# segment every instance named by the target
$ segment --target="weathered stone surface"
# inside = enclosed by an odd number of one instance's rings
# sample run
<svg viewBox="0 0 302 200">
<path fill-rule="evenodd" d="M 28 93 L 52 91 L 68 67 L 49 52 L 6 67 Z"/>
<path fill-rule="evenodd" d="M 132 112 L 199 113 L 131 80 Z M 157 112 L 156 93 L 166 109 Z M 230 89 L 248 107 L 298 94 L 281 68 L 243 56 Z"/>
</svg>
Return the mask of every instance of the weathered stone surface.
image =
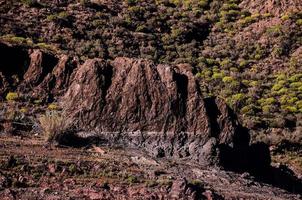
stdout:
<svg viewBox="0 0 302 200">
<path fill-rule="evenodd" d="M 39 93 L 51 94 L 55 96 L 59 96 L 68 88 L 69 80 L 70 82 L 70 77 L 76 64 L 76 62 L 71 60 L 71 58 L 66 55 L 63 55 L 59 56 L 57 64 L 56 64 L 51 72 L 47 74 L 45 78 L 43 80 L 37 87 L 37 91 L 39 91 Z"/>
<path fill-rule="evenodd" d="M 218 163 L 216 148 L 221 144 L 232 147 L 248 146 L 249 139 L 247 131 L 239 125 L 235 115 L 231 111 L 220 99 L 210 98 L 204 99 L 199 90 L 199 86 L 192 72 L 191 66 L 183 64 L 178 66 L 156 65 L 148 60 L 124 58 L 118 58 L 110 62 L 98 59 L 88 60 L 76 70 L 71 85 L 62 99 L 62 105 L 65 109 L 67 114 L 76 125 L 84 130 L 94 130 L 102 135 L 107 135 L 104 139 L 111 143 L 128 145 L 147 149 L 149 153 L 158 157 L 169 156 L 180 158 L 191 157 L 201 163 Z"/>
<path fill-rule="evenodd" d="M 50 96 L 60 96 L 68 86 L 72 72 L 78 62 L 66 55 L 57 55 L 37 49 L 28 49 L 25 47 L 12 45 L 4 43 L 0 43 L 0 96 L 4 97 L 7 92 L 12 91 L 17 91 L 28 94 L 32 97 L 47 98 Z M 15 58 L 11 57 L 15 55 Z"/>
<path fill-rule="evenodd" d="M 101 137 L 100 141 L 113 145 L 121 145 L 142 148 L 148 151 L 152 156 L 159 157 L 190 158 L 202 164 L 232 163 L 234 155 L 242 157 L 237 165 L 247 167 L 250 163 L 245 159 L 249 153 L 249 136 L 247 130 L 239 124 L 234 114 L 220 98 L 204 98 L 201 94 L 199 85 L 192 72 L 192 67 L 184 63 L 176 66 L 162 65 L 156 65 L 150 61 L 141 59 L 117 58 L 112 61 L 97 59 L 88 60 L 80 66 L 76 60 L 64 55 L 55 55 L 37 49 L 33 50 L 1 43 L 0 48 L 1 53 L 18 53 L 20 58 L 17 62 L 6 57 L 1 65 L 1 84 L 5 87 L 1 89 L 2 97 L 9 91 L 17 90 L 31 97 L 53 101 L 67 91 L 60 101 L 67 115 L 67 119 L 86 134 L 93 131 L 94 136 Z M 11 65 L 16 67 L 7 70 Z"/>
<path fill-rule="evenodd" d="M 19 90 L 33 93 L 33 96 L 39 97 L 41 96 L 46 98 L 51 91 L 52 88 L 55 87 L 56 83 L 56 79 L 53 79 L 53 75 L 52 73 L 56 66 L 62 66 L 62 62 L 58 64 L 58 58 L 52 54 L 46 53 L 40 50 L 36 49 L 32 51 L 34 52 L 29 51 L 30 60 L 30 64 L 23 77 L 23 81 L 19 88 Z"/>
<path fill-rule="evenodd" d="M 239 124 L 234 114 L 222 100 L 217 98 L 204 98 L 201 93 L 199 84 L 192 72 L 192 66 L 185 64 L 180 64 L 176 66 L 164 65 L 156 65 L 149 60 L 125 58 L 121 57 L 111 61 L 99 59 L 88 60 L 80 66 L 77 60 L 64 55 L 56 55 L 37 49 L 28 49 L 24 47 L 12 46 L 0 43 L 0 51 L 4 55 L 17 54 L 19 59 L 15 60 L 3 57 L 0 65 L 1 73 L 0 83 L 5 87 L 0 90 L 3 98 L 6 92 L 16 90 L 31 97 L 52 101 L 58 97 L 67 116 L 66 120 L 71 122 L 86 135 L 90 132 L 100 138 L 100 142 L 106 142 L 107 144 L 128 146 L 145 149 L 153 156 L 160 157 L 189 158 L 206 165 L 221 163 L 226 164 L 234 161 L 232 157 L 240 156 L 242 158 L 235 165 L 247 167 L 251 161 L 246 160 L 250 153 L 248 131 Z"/>
<path fill-rule="evenodd" d="M 30 55 L 30 59 L 31 61 L 28 69 L 24 75 L 24 80 L 27 84 L 36 85 L 41 78 L 43 71 L 42 63 L 43 53 L 39 50 L 34 50 Z"/>
</svg>

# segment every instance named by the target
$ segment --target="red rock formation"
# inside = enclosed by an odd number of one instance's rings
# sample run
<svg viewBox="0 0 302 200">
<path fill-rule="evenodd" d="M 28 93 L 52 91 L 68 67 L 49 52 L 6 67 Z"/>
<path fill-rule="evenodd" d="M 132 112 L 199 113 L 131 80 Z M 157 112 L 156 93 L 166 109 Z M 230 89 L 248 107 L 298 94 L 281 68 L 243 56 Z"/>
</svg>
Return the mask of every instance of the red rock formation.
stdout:
<svg viewBox="0 0 302 200">
<path fill-rule="evenodd" d="M 1 62 L 0 65 L 0 96 L 4 96 L 9 91 L 13 91 L 17 90 L 22 93 L 26 93 L 33 97 L 46 98 L 49 96 L 59 96 L 68 86 L 71 74 L 76 63 L 75 61 L 71 61 L 71 58 L 66 55 L 60 55 L 58 56 L 48 52 L 45 52 L 39 49 L 31 49 L 29 50 L 25 47 L 19 46 L 15 46 L 8 44 L 0 43 Z M 16 59 L 12 59 L 12 55 L 16 55 Z"/>
<path fill-rule="evenodd" d="M 6 45 L 0 45 L 3 51 L 24 53 L 23 58 L 14 63 L 11 59 L 6 59 L 0 67 L 2 73 L 0 82 L 3 86 L 0 90 L 4 96 L 7 91 L 15 89 L 31 96 L 51 100 L 53 97 L 59 99 L 65 111 L 68 121 L 72 122 L 74 126 L 86 133 L 93 131 L 95 136 L 99 137 L 101 141 L 114 145 L 122 145 L 143 148 L 153 156 L 162 157 L 191 158 L 203 164 L 212 164 L 220 162 L 229 163 L 233 155 L 245 157 L 248 153 L 249 137 L 247 130 L 240 126 L 234 114 L 221 99 L 210 98 L 204 99 L 201 93 L 199 84 L 192 72 L 192 67 L 184 63 L 176 66 L 162 65 L 155 65 L 152 61 L 142 59 L 118 58 L 112 61 L 97 59 L 88 60 L 83 64 L 76 67 L 77 62 L 72 60 L 67 56 L 58 56 L 39 50 L 28 50 L 24 47 L 14 47 Z M 248 165 L 248 160 L 242 159 L 236 165 Z M 10 80 L 11 76 L 17 76 L 18 81 Z M 6 70 L 11 66 L 17 67 L 10 70 Z"/>
<path fill-rule="evenodd" d="M 248 145 L 248 138 L 245 130 L 241 128 L 232 112 L 221 100 L 212 98 L 204 100 L 199 90 L 199 85 L 192 72 L 191 66 L 187 65 L 170 66 L 166 65 L 156 65 L 151 61 L 139 59 L 118 58 L 110 62 L 98 59 L 88 60 L 76 70 L 71 84 L 62 100 L 62 105 L 65 109 L 67 114 L 76 125 L 84 130 L 94 130 L 98 133 L 105 134 L 109 142 L 145 147 L 153 156 L 191 157 L 203 163 L 215 162 L 215 148 L 220 144 L 233 146 Z"/>
<path fill-rule="evenodd" d="M 42 78 L 43 66 L 42 67 L 43 52 L 42 52 L 39 50 L 34 50 L 33 53 L 30 54 L 30 59 L 31 61 L 28 69 L 24 75 L 24 81 L 29 85 L 37 85 L 38 81 Z"/>
</svg>

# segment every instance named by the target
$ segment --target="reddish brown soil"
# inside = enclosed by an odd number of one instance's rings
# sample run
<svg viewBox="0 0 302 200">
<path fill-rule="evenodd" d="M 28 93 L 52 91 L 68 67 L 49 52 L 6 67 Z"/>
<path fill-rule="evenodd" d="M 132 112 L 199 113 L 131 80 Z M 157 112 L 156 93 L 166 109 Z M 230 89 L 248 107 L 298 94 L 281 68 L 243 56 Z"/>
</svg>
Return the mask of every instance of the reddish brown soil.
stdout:
<svg viewBox="0 0 302 200">
<path fill-rule="evenodd" d="M 222 171 L 216 168 L 206 169 L 185 160 L 164 160 L 151 158 L 136 150 L 104 147 L 88 147 L 77 149 L 73 148 L 49 146 L 40 138 L 0 136 L 0 194 L 3 199 L 236 199 L 240 197 L 244 199 L 298 199 L 302 196 L 289 194 L 282 190 L 265 184 L 257 183 L 248 173 L 238 174 Z"/>
</svg>

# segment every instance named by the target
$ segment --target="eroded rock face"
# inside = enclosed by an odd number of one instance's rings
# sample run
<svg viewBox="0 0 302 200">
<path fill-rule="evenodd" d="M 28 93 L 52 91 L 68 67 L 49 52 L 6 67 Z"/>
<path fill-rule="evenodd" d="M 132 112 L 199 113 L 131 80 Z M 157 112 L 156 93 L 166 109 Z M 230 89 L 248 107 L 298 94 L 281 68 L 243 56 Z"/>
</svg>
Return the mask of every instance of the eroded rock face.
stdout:
<svg viewBox="0 0 302 200">
<path fill-rule="evenodd" d="M 190 65 L 182 64 L 176 66 L 162 65 L 156 65 L 152 62 L 144 59 L 117 58 L 112 61 L 97 59 L 88 60 L 80 66 L 77 60 L 64 55 L 54 55 L 38 49 L 28 49 L 0 43 L 1 60 L 0 65 L 0 96 L 4 97 L 8 91 L 17 91 L 35 98 L 44 99 L 50 103 L 54 98 L 59 100 L 66 113 L 66 120 L 72 122 L 77 131 L 82 131 L 82 136 L 92 135 L 104 143 L 111 145 L 120 145 L 144 149 L 153 156 L 159 157 L 190 158 L 204 165 L 221 163 L 226 166 L 232 167 L 235 160 L 237 167 L 247 168 L 253 161 L 247 160 L 252 150 L 249 146 L 249 132 L 239 124 L 234 114 L 222 100 L 217 98 L 205 98 L 201 95 L 200 86 L 194 76 Z M 18 55 L 18 60 L 11 59 L 9 55 Z M 238 161 L 231 158 L 240 157 Z"/>
<path fill-rule="evenodd" d="M 4 97 L 6 93 L 10 91 L 17 91 L 28 94 L 33 97 L 42 98 L 48 98 L 49 96 L 60 95 L 68 87 L 70 76 L 76 64 L 71 58 L 65 55 L 57 55 L 37 49 L 29 49 L 23 46 L 16 46 L 0 42 L 0 96 Z"/>
<path fill-rule="evenodd" d="M 151 154 L 158 157 L 164 156 L 181 158 L 190 157 L 201 163 L 218 163 L 217 146 L 224 145 L 232 147 L 247 147 L 249 142 L 247 131 L 239 125 L 235 116 L 227 106 L 219 99 L 212 98 L 204 99 L 199 90 L 199 86 L 191 70 L 191 66 L 183 64 L 175 66 L 161 65 L 156 65 L 150 61 L 140 59 L 118 58 L 110 62 L 98 59 L 88 60 L 76 70 L 72 83 L 62 99 L 62 105 L 66 110 L 67 115 L 76 125 L 84 130 L 93 130 L 100 135 L 106 135 L 105 140 L 110 143 L 127 145 L 145 148 Z"/>
</svg>

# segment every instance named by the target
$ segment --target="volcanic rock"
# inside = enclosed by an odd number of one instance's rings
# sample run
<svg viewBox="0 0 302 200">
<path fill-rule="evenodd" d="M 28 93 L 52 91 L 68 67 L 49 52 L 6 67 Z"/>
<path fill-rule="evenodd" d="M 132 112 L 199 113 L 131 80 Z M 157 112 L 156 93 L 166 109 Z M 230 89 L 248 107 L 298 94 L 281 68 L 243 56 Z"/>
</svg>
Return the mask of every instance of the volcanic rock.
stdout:
<svg viewBox="0 0 302 200">
<path fill-rule="evenodd" d="M 241 127 L 232 111 L 219 98 L 210 98 L 204 99 L 200 91 L 198 83 L 192 72 L 192 66 L 184 64 L 175 66 L 163 65 L 156 65 L 150 61 L 141 59 L 117 58 L 112 61 L 97 59 L 89 60 L 77 68 L 70 86 L 62 99 L 62 105 L 65 109 L 66 115 L 76 126 L 88 131 L 93 131 L 97 134 L 103 136 L 107 143 L 127 145 L 144 148 L 152 155 L 158 157 L 172 157 L 181 158 L 190 157 L 204 164 L 219 162 L 217 149 L 219 145 L 225 145 L 231 148 L 242 149 L 248 147 L 249 139 L 247 130 Z"/>
<path fill-rule="evenodd" d="M 252 152 L 259 152 L 249 147 L 249 134 L 247 129 L 241 126 L 232 110 L 220 98 L 204 98 L 201 93 L 199 83 L 192 72 L 193 68 L 189 64 L 170 65 L 156 64 L 149 60 L 120 57 L 113 60 L 91 59 L 79 66 L 77 59 L 62 55 L 58 55 L 39 49 L 35 49 L 1 43 L 0 51 L 3 61 L 0 66 L 1 74 L 0 84 L 4 86 L 1 90 L 1 97 L 5 96 L 7 92 L 16 90 L 32 97 L 51 101 L 58 98 L 66 115 L 66 121 L 73 127 L 77 127 L 75 132 L 82 132 L 84 136 L 94 136 L 93 142 L 105 143 L 111 145 L 119 145 L 145 149 L 151 156 L 159 157 L 190 158 L 204 165 L 220 163 L 227 166 L 232 163 L 236 163 L 235 167 L 245 168 L 249 166 L 251 161 L 247 160 Z M 69 140 L 67 135 L 63 135 L 65 143 L 73 146 L 74 137 Z M 11 55 L 18 55 L 18 60 L 11 59 Z M 260 162 L 265 164 L 270 162 L 270 159 Z M 233 158 L 241 157 L 235 162 Z M 77 135 L 77 143 L 81 144 Z"/>
<path fill-rule="evenodd" d="M 16 90 L 22 93 L 26 93 L 32 97 L 47 98 L 50 96 L 58 96 L 68 87 L 69 79 L 76 62 L 66 55 L 54 55 L 53 53 L 44 51 L 40 49 L 33 49 L 23 46 L 14 45 L 6 43 L 0 43 L 0 57 L 2 62 L 0 64 L 0 96 L 4 97 L 7 92 Z"/>
</svg>

